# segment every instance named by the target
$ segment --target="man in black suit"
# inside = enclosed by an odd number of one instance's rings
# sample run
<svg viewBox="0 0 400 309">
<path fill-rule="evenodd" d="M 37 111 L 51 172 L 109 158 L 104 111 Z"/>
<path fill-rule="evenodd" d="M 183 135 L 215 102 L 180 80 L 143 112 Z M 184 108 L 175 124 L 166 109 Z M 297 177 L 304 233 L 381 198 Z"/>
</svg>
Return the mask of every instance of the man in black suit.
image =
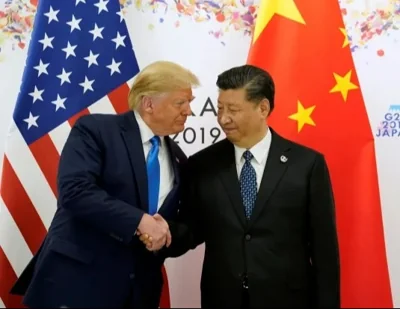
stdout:
<svg viewBox="0 0 400 309">
<path fill-rule="evenodd" d="M 338 244 L 336 230 L 334 202 L 328 169 L 323 155 L 313 150 L 283 138 L 267 125 L 266 121 L 274 107 L 274 84 L 270 74 L 250 64 L 228 70 L 218 77 L 217 85 L 220 91 L 218 101 L 218 121 L 227 138 L 189 157 L 187 198 L 180 209 L 180 219 L 182 224 L 169 222 L 172 235 L 172 245 L 164 251 L 171 256 L 179 256 L 205 242 L 205 252 L 201 282 L 201 307 L 257 308 L 276 307 L 323 307 L 338 308 L 340 304 Z M 152 246 L 145 234 L 141 238 L 152 251 Z"/>
<path fill-rule="evenodd" d="M 186 69 L 174 63 L 161 61 L 150 64 L 137 75 L 130 92 L 128 100 L 131 111 L 120 115 L 91 114 L 80 118 L 72 129 L 61 155 L 57 180 L 59 195 L 56 213 L 43 243 L 12 289 L 12 293 L 24 295 L 24 304 L 30 307 L 130 308 L 158 308 L 163 284 L 162 273 L 163 257 L 145 249 L 136 234 L 145 233 L 151 234 L 156 247 L 162 246 L 170 240 L 168 225 L 156 221 L 152 215 L 158 212 L 169 221 L 176 217 L 181 199 L 181 170 L 186 161 L 186 157 L 178 145 L 167 136 L 183 131 L 187 117 L 191 112 L 190 103 L 193 99 L 192 87 L 199 85 L 198 78 Z"/>
</svg>

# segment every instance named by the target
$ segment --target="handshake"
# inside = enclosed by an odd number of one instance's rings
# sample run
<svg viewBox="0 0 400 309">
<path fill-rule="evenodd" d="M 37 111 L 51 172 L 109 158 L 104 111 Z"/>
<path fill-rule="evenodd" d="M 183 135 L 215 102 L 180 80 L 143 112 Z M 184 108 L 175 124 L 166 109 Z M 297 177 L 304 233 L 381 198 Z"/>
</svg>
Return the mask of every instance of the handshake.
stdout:
<svg viewBox="0 0 400 309">
<path fill-rule="evenodd" d="M 171 243 L 172 239 L 168 224 L 162 216 L 158 214 L 156 214 L 153 216 L 146 214 L 144 214 L 140 223 L 136 234 L 138 235 L 140 240 L 144 243 L 149 251 L 156 251 L 160 249 L 165 246 L 169 247 Z"/>
</svg>

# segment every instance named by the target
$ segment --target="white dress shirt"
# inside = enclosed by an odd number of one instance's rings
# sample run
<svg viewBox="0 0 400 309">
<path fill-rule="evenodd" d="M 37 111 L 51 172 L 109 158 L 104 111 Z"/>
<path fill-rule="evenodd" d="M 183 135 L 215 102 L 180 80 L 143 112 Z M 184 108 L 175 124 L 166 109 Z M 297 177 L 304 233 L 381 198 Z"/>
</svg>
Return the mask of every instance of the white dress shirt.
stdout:
<svg viewBox="0 0 400 309">
<path fill-rule="evenodd" d="M 272 139 L 271 131 L 268 129 L 266 134 L 264 138 L 250 149 L 241 148 L 235 145 L 235 156 L 238 179 L 240 176 L 241 170 L 246 160 L 243 158 L 243 154 L 247 149 L 252 153 L 253 157 L 251 161 L 252 166 L 255 170 L 257 178 L 257 190 L 259 190 L 261 181 L 262 179 L 267 160 Z"/>
<path fill-rule="evenodd" d="M 170 157 L 164 137 L 160 136 L 161 143 L 160 145 L 158 157 L 160 165 L 160 185 L 158 205 L 158 209 L 160 208 L 164 201 L 166 197 L 173 188 L 174 177 L 174 173 L 170 159 Z M 143 120 L 139 113 L 135 111 L 135 116 L 138 123 L 139 128 L 145 157 L 147 163 L 147 157 L 152 145 L 151 144 L 150 139 L 156 135 L 152 131 Z"/>
</svg>

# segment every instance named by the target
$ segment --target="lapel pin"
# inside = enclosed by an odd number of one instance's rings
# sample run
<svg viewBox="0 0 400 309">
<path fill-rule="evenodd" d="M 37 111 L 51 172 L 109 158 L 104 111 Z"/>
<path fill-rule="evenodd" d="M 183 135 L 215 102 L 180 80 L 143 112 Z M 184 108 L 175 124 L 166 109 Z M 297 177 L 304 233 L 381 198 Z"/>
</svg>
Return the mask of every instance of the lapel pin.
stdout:
<svg viewBox="0 0 400 309">
<path fill-rule="evenodd" d="M 280 158 L 280 160 L 282 163 L 286 163 L 288 159 L 286 156 L 282 155 Z"/>
<path fill-rule="evenodd" d="M 176 158 L 176 162 L 179 163 L 180 162 L 179 159 L 180 158 Z"/>
</svg>

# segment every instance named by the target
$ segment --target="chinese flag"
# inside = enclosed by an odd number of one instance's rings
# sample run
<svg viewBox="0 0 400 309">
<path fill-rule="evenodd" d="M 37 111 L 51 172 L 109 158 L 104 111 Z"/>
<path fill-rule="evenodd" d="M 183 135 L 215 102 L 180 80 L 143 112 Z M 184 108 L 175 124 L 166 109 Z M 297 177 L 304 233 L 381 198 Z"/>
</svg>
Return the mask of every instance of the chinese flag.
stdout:
<svg viewBox="0 0 400 309">
<path fill-rule="evenodd" d="M 338 0 L 261 0 L 253 39 L 249 54 L 248 62 L 270 72 L 276 84 L 276 106 L 269 120 L 269 125 L 284 136 L 323 153 L 327 161 L 332 180 L 335 199 L 341 263 L 341 307 L 393 307 L 386 255 L 374 145 L 374 141 L 342 18 Z"/>
</svg>

